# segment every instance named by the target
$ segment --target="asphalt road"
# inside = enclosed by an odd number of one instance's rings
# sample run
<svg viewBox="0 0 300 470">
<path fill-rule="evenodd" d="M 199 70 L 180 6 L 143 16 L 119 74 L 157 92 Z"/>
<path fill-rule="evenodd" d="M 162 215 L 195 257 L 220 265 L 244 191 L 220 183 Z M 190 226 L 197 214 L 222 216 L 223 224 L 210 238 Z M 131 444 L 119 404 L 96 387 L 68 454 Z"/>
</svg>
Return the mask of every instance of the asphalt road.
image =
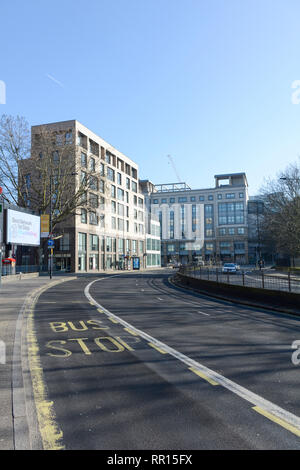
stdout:
<svg viewBox="0 0 300 470">
<path fill-rule="evenodd" d="M 299 396 L 300 366 L 293 365 L 291 344 L 300 338 L 300 321 L 296 318 L 216 300 L 174 287 L 169 281 L 170 272 L 161 272 L 132 273 L 91 278 L 81 278 L 52 288 L 41 295 L 34 312 L 34 327 L 38 345 L 42 371 L 37 388 L 45 388 L 49 402 L 53 404 L 53 419 L 60 435 L 60 443 L 67 449 L 146 449 L 300 449 L 300 400 Z M 40 422 L 40 426 L 47 427 L 47 423 Z"/>
</svg>

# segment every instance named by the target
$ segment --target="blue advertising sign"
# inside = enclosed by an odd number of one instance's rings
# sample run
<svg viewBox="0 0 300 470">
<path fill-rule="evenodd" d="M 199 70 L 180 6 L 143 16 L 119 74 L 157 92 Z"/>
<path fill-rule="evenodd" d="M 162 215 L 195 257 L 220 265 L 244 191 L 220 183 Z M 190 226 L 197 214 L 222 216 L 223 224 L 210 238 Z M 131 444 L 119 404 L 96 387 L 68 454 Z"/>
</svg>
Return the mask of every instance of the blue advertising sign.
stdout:
<svg viewBox="0 0 300 470">
<path fill-rule="evenodd" d="M 140 269 L 140 258 L 136 257 L 134 257 L 133 260 L 133 269 L 137 269 L 136 270 Z"/>
<path fill-rule="evenodd" d="M 48 247 L 50 248 L 54 247 L 55 243 L 54 240 L 49 239 L 48 242 Z"/>
</svg>

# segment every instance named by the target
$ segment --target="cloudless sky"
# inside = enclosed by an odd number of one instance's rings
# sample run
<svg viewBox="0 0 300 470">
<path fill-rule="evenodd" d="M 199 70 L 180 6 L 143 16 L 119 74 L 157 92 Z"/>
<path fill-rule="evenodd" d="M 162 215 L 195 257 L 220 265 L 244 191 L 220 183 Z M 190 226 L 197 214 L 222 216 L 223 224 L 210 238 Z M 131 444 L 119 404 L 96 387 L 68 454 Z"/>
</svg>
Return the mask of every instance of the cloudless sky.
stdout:
<svg viewBox="0 0 300 470">
<path fill-rule="evenodd" d="M 300 105 L 292 104 L 292 82 L 300 79 L 300 0 L 85 0 L 52 0 L 48 2 L 37 0 L 5 0 L 0 3 L 0 79 L 7 84 L 6 104 L 0 104 L 0 113 L 25 116 L 30 125 L 72 119 L 78 120 L 139 164 L 141 178 L 158 183 L 176 182 L 176 175 L 167 158 L 168 154 L 172 155 L 180 178 L 194 188 L 214 187 L 214 174 L 245 171 L 248 178 L 250 195 L 256 194 L 265 177 L 274 177 L 290 163 L 298 161 L 300 150 Z"/>
</svg>

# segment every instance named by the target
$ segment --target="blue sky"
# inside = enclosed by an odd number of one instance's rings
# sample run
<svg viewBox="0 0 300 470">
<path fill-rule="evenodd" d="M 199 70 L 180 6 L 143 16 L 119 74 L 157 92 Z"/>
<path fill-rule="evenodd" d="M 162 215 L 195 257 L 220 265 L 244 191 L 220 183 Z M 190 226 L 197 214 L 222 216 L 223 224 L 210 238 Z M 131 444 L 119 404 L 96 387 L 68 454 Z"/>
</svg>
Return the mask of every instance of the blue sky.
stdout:
<svg viewBox="0 0 300 470">
<path fill-rule="evenodd" d="M 300 153 L 300 106 L 291 102 L 293 80 L 300 80 L 300 0 L 88 0 L 84 2 L 65 0 L 47 2 L 12 0 L 1 4 L 0 21 L 0 79 L 7 84 L 6 104 L 0 104 L 0 113 L 25 115 L 30 125 L 63 120 L 77 119 L 139 164 L 141 178 L 148 178 L 155 183 L 175 182 L 177 178 L 166 156 L 171 154 L 181 179 L 194 188 L 214 186 L 214 174 L 245 171 L 248 177 L 250 194 L 254 195 L 262 184 L 264 177 L 273 177 L 290 163 L 297 161 Z"/>
</svg>

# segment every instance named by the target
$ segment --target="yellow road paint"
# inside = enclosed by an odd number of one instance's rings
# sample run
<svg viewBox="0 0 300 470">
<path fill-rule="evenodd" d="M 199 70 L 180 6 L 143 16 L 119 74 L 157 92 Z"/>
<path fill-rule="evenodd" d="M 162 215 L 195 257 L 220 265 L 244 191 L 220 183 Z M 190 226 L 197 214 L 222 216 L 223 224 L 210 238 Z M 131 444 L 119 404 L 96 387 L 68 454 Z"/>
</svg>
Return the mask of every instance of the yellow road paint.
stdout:
<svg viewBox="0 0 300 470">
<path fill-rule="evenodd" d="M 167 354 L 167 351 L 164 350 L 160 348 L 154 344 L 152 343 L 148 343 L 148 345 L 155 349 L 162 354 Z"/>
<path fill-rule="evenodd" d="M 123 329 L 132 335 L 135 336 L 139 336 L 137 333 L 129 328 L 125 328 Z"/>
<path fill-rule="evenodd" d="M 292 425 L 280 418 L 272 414 L 257 406 L 253 407 L 253 411 L 254 410 L 267 418 L 272 421 L 286 429 L 292 433 L 300 437 L 300 429 Z"/>
<path fill-rule="evenodd" d="M 116 324 L 120 323 L 112 317 L 108 317 L 110 321 Z"/>
<path fill-rule="evenodd" d="M 104 313 L 104 311 L 99 308 L 96 310 L 100 313 Z"/>
<path fill-rule="evenodd" d="M 194 368 L 189 368 L 189 370 L 190 370 L 194 373 L 208 382 L 212 385 L 215 386 L 220 385 L 217 382 L 207 376 L 202 372 Z"/>
<path fill-rule="evenodd" d="M 40 432 L 43 444 L 44 450 L 60 450 L 65 449 L 63 442 L 63 434 L 57 423 L 53 405 L 53 402 L 48 399 L 47 389 L 44 379 L 43 371 L 40 358 L 39 349 L 34 323 L 34 308 L 39 297 L 43 292 L 52 287 L 63 282 L 77 279 L 71 278 L 63 281 L 60 280 L 38 289 L 29 297 L 25 310 L 25 315 L 27 315 L 27 342 L 28 360 L 32 383 L 33 392 Z"/>
<path fill-rule="evenodd" d="M 123 340 L 119 337 L 116 337 L 116 338 L 118 341 L 119 342 L 128 350 L 131 351 L 135 350 L 130 346 Z"/>
</svg>

